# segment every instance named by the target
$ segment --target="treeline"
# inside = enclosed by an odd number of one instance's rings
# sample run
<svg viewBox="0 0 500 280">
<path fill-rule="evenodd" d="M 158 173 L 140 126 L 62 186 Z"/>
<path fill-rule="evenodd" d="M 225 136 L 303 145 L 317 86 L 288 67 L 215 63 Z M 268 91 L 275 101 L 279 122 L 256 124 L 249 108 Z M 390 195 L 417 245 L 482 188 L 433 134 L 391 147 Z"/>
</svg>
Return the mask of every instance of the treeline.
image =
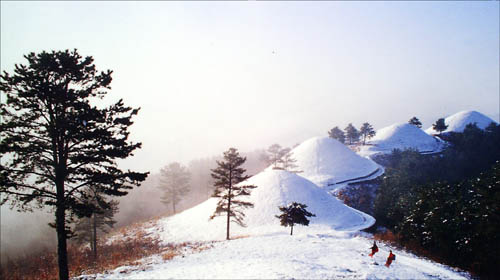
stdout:
<svg viewBox="0 0 500 280">
<path fill-rule="evenodd" d="M 397 236 L 397 241 L 409 248 L 416 249 L 444 262 L 470 271 L 482 277 L 491 278 L 496 277 L 498 258 L 497 253 L 500 247 L 500 126 L 493 123 L 483 131 L 473 124 L 467 126 L 463 133 L 447 133 L 442 136 L 450 144 L 442 153 L 435 155 L 423 155 L 413 150 L 400 151 L 396 150 L 391 154 L 378 159 L 386 165 L 386 173 L 378 189 L 374 204 L 374 213 L 377 220 L 377 225 L 385 227 Z"/>
<path fill-rule="evenodd" d="M 338 140 L 339 142 L 351 145 L 357 143 L 365 145 L 367 139 L 374 137 L 376 133 L 372 125 L 367 122 L 362 124 L 359 130 L 349 122 L 348 126 L 342 131 L 337 125 L 328 132 L 329 137 Z"/>
</svg>

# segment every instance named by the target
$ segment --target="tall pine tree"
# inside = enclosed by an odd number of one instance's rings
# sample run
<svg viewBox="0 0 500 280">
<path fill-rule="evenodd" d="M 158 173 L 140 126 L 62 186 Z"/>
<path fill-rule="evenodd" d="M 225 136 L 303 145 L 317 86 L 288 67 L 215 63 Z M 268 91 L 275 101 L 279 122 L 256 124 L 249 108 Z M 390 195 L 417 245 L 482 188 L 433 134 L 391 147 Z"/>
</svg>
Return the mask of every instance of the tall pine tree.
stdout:
<svg viewBox="0 0 500 280">
<path fill-rule="evenodd" d="M 78 220 L 75 225 L 74 230 L 77 242 L 83 243 L 84 242 L 88 242 L 92 252 L 94 261 L 97 261 L 98 252 L 97 247 L 100 234 L 108 233 L 110 228 L 113 228 L 115 223 L 114 216 L 118 211 L 118 201 L 106 199 L 102 194 L 95 193 L 93 189 L 89 187 L 89 192 L 91 192 L 91 199 L 90 203 L 94 204 L 95 210 L 90 217 L 84 217 Z"/>
<path fill-rule="evenodd" d="M 266 152 L 265 159 L 266 160 L 268 164 L 272 165 L 274 169 L 280 169 L 278 165 L 280 160 L 283 155 L 282 148 L 279 144 L 273 144 L 268 148 Z"/>
<path fill-rule="evenodd" d="M 349 144 L 352 144 L 358 141 L 360 136 L 359 131 L 351 124 L 353 123 L 349 123 L 347 127 L 344 129 L 346 138 L 349 140 Z"/>
<path fill-rule="evenodd" d="M 160 180 L 159 188 L 164 189 L 164 194 L 161 198 L 162 202 L 167 205 L 171 205 L 174 215 L 176 212 L 176 206 L 185 195 L 189 192 L 190 188 L 189 184 L 190 178 L 190 174 L 186 167 L 177 162 L 173 162 L 161 169 L 160 174 L 161 175 Z"/>
<path fill-rule="evenodd" d="M 290 172 L 294 173 L 298 173 L 301 171 L 297 170 L 298 167 L 296 163 L 298 161 L 293 157 L 293 153 L 290 148 L 285 148 L 281 151 L 282 155 L 279 161 L 281 167 L 280 169 Z"/>
<path fill-rule="evenodd" d="M 346 137 L 344 132 L 337 126 L 333 128 L 328 132 L 330 138 L 336 139 L 337 140 L 341 142 L 341 143 L 345 143 L 345 139 Z"/>
<path fill-rule="evenodd" d="M 367 137 L 368 138 L 372 138 L 376 133 L 373 128 L 370 124 L 366 122 L 367 123 L 363 123 L 362 127 L 361 127 L 359 132 L 361 136 L 363 139 L 363 145 L 365 145 Z"/>
<path fill-rule="evenodd" d="M 128 139 L 132 118 L 140 110 L 125 106 L 122 99 L 107 107 L 92 105 L 96 99 L 103 99 L 110 88 L 112 71 L 98 72 L 93 62 L 93 57 L 81 57 L 76 50 L 72 50 L 47 52 L 26 54 L 27 65 L 16 64 L 13 75 L 5 72 L 0 77 L 0 90 L 7 100 L 0 104 L 0 111 L 2 119 L 0 126 L 0 182 L 1 204 L 8 202 L 22 211 L 45 206 L 54 208 L 58 247 L 59 279 L 68 279 L 67 239 L 71 236 L 70 224 L 75 217 L 91 216 L 95 209 L 86 188 L 93 185 L 97 192 L 110 196 L 122 196 L 127 194 L 127 190 L 139 185 L 147 177 L 148 173 L 121 170 L 117 167 L 116 160 L 128 158 L 133 152 L 141 147 L 141 143 L 133 143 Z"/>
<path fill-rule="evenodd" d="M 224 157 L 222 161 L 217 161 L 218 167 L 210 171 L 212 171 L 211 175 L 215 181 L 214 185 L 216 189 L 215 190 L 213 196 L 214 197 L 220 198 L 215 211 L 209 219 L 213 219 L 217 216 L 222 216 L 226 215 L 227 219 L 226 232 L 226 239 L 230 240 L 230 224 L 231 220 L 241 226 L 245 227 L 243 220 L 245 216 L 242 209 L 253 207 L 252 203 L 238 199 L 241 196 L 249 196 L 251 189 L 258 187 L 253 185 L 241 185 L 240 183 L 251 177 L 243 174 L 247 171 L 240 166 L 246 161 L 246 157 L 241 157 L 236 148 L 230 148 L 229 150 L 223 153 Z"/>
</svg>

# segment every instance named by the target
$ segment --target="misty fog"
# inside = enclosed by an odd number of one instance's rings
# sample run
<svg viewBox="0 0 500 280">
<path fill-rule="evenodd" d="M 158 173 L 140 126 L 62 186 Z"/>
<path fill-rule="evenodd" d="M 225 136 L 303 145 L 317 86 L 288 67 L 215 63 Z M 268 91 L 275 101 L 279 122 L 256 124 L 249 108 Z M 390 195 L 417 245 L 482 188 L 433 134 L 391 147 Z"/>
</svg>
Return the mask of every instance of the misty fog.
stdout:
<svg viewBox="0 0 500 280">
<path fill-rule="evenodd" d="M 188 2 L 151 1 L 146 3 L 77 1 L 43 2 L 1 1 L 0 60 L 2 71 L 13 72 L 16 63 L 26 64 L 23 55 L 33 52 L 78 48 L 84 56 L 92 56 L 99 71 L 114 70 L 109 100 L 123 99 L 126 105 L 141 109 L 131 127 L 129 140 L 143 144 L 131 159 L 117 161 L 120 168 L 151 173 L 145 182 L 124 197 L 112 198 L 120 201 L 116 228 L 159 216 L 172 215 L 171 207 L 160 202 L 161 191 L 158 187 L 159 169 L 175 161 L 183 163 L 191 173 L 191 191 L 178 205 L 179 212 L 208 199 L 213 191 L 210 169 L 214 168 L 223 151 L 234 145 L 247 160 L 244 167 L 253 176 L 268 165 L 260 159 L 267 146 L 276 142 L 288 147 L 314 136 L 327 135 L 327 131 L 337 125 L 343 127 L 352 122 L 356 127 L 367 121 L 376 129 L 417 116 L 426 128 L 439 118 L 467 109 L 482 111 L 499 121 L 499 32 L 498 5 L 482 1 L 438 1 L 431 3 L 329 1 L 319 2 Z M 55 219 L 50 210 L 19 213 L 5 205 L 0 208 L 0 255 L 2 263 L 11 258 L 45 249 L 56 249 L 56 231 L 47 225 Z"/>
<path fill-rule="evenodd" d="M 47 210 L 40 210 L 36 209 L 32 212 L 20 212 L 10 209 L 8 205 L 1 206 L 0 235 L 0 253 L 1 263 L 3 264 L 10 258 L 16 258 L 25 254 L 31 254 L 34 252 L 46 249 L 54 249 L 57 243 L 56 234 L 54 229 L 47 224 L 54 221 L 54 215 Z"/>
<path fill-rule="evenodd" d="M 1 261 L 3 265 L 9 258 L 14 259 L 28 253 L 32 254 L 44 250 L 55 250 L 57 244 L 56 231 L 47 224 L 54 221 L 54 215 L 49 209 L 41 210 L 35 209 L 31 212 L 20 212 L 10 209 L 8 205 L 3 205 L 1 209 L 1 233 L 0 237 Z M 114 228 L 118 228 L 155 217 L 173 215 L 171 207 L 160 202 L 162 191 L 158 186 L 160 173 L 151 173 L 141 186 L 129 191 L 128 195 L 116 198 L 119 202 L 119 210 L 115 217 L 116 223 Z M 190 185 L 190 191 L 180 202 L 178 206 L 179 212 L 190 208 L 208 199 L 213 194 L 213 188 L 210 169 L 216 168 L 216 160 L 221 160 L 223 155 L 215 155 L 210 157 L 191 160 L 187 165 L 191 176 Z M 243 167 L 247 170 L 246 174 L 253 175 L 267 167 L 267 163 L 262 160 L 264 149 L 247 152 L 240 151 L 241 155 L 248 158 Z M 166 161 L 164 166 L 176 160 L 172 159 L 171 161 Z"/>
</svg>

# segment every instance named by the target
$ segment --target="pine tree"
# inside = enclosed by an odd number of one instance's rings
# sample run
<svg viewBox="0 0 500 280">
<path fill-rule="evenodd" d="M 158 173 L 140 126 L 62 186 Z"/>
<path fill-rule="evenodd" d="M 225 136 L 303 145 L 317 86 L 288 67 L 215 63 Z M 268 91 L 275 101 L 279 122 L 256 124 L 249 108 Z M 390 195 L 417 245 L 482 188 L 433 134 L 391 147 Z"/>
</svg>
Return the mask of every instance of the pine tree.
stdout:
<svg viewBox="0 0 500 280">
<path fill-rule="evenodd" d="M 227 219 L 226 234 L 226 239 L 230 240 L 230 224 L 231 220 L 241 226 L 245 227 L 243 220 L 245 216 L 243 209 L 253 207 L 253 203 L 237 199 L 241 196 L 249 196 L 251 189 L 258 187 L 253 185 L 241 185 L 240 183 L 251 177 L 243 174 L 247 171 L 240 167 L 246 160 L 246 157 L 241 157 L 236 148 L 230 148 L 229 150 L 223 153 L 224 157 L 222 161 L 217 161 L 218 167 L 210 171 L 212 171 L 211 175 L 215 181 L 214 185 L 216 189 L 215 190 L 213 196 L 214 197 L 220 198 L 214 213 L 209 219 L 213 219 L 217 216 L 221 216 L 226 215 Z"/>
<path fill-rule="evenodd" d="M 294 224 L 298 224 L 308 226 L 309 222 L 308 217 L 315 217 L 315 215 L 307 211 L 305 208 L 307 208 L 307 205 L 295 202 L 291 202 L 288 206 L 280 206 L 278 207 L 282 214 L 274 217 L 280 219 L 281 225 L 285 227 L 290 226 L 291 230 L 290 235 L 293 235 L 293 228 Z"/>
<path fill-rule="evenodd" d="M 114 200 L 107 200 L 102 194 L 94 193 L 92 189 L 88 190 L 94 194 L 89 203 L 94 204 L 95 210 L 90 217 L 84 217 L 79 219 L 76 223 L 74 229 L 76 236 L 76 241 L 80 243 L 87 242 L 89 243 L 93 255 L 94 261 L 97 261 L 97 254 L 98 234 L 105 233 L 103 234 L 109 233 L 108 229 L 113 228 L 115 223 L 114 216 L 118 211 L 118 201 Z"/>
<path fill-rule="evenodd" d="M 293 153 L 290 148 L 283 148 L 281 152 L 282 155 L 279 161 L 281 167 L 280 169 L 290 172 L 294 173 L 298 173 L 301 172 L 297 170 L 298 166 L 296 164 L 297 160 L 293 157 Z"/>
<path fill-rule="evenodd" d="M 281 158 L 283 155 L 282 151 L 282 147 L 278 144 L 273 144 L 268 148 L 266 152 L 267 152 L 264 158 L 267 163 L 273 166 L 273 168 L 278 169 L 279 169 L 279 162 Z"/>
<path fill-rule="evenodd" d="M 439 118 L 432 126 L 435 131 L 439 132 L 439 135 L 448 128 L 448 125 L 445 124 L 445 119 L 443 118 Z"/>
<path fill-rule="evenodd" d="M 351 124 L 353 123 L 349 123 L 347 127 L 345 129 L 344 128 L 346 137 L 349 141 L 349 143 L 350 145 L 358 141 L 360 136 L 359 131 Z"/>
<path fill-rule="evenodd" d="M 174 214 L 176 213 L 176 206 L 185 195 L 189 192 L 190 188 L 189 184 L 190 178 L 190 174 L 186 167 L 177 162 L 173 162 L 161 169 L 160 174 L 160 183 L 158 187 L 164 190 L 164 194 L 161 198 L 162 202 L 167 205 L 172 205 L 172 209 Z"/>
<path fill-rule="evenodd" d="M 360 130 L 360 134 L 363 138 L 363 145 L 365 145 L 367 137 L 368 138 L 372 138 L 376 133 L 373 128 L 369 123 L 363 123 L 363 124 Z"/>
<path fill-rule="evenodd" d="M 337 140 L 342 143 L 345 143 L 345 139 L 346 137 L 344 132 L 337 126 L 333 128 L 328 132 L 330 138 L 332 138 Z"/>
<path fill-rule="evenodd" d="M 411 118 L 408 122 L 410 124 L 417 126 L 419 128 L 423 127 L 422 126 L 422 123 L 420 121 L 417 117 L 415 117 Z"/>
<path fill-rule="evenodd" d="M 75 51 L 60 51 L 33 53 L 23 56 L 29 61 L 27 65 L 15 65 L 14 75 L 4 72 L 0 77 L 0 90 L 7 100 L 0 103 L 0 114 L 2 118 L 0 125 L 0 154 L 2 158 L 0 165 L 0 182 L 1 204 L 8 202 L 22 211 L 30 210 L 34 207 L 53 207 L 55 211 L 55 226 L 57 234 L 59 279 L 68 279 L 67 239 L 73 235 L 69 226 L 76 217 L 90 216 L 95 211 L 85 187 L 92 186 L 97 192 L 110 196 L 122 196 L 127 194 L 127 190 L 139 185 L 149 174 L 130 171 L 123 171 L 117 167 L 116 160 L 130 157 L 135 150 L 141 148 L 141 143 L 130 142 L 128 129 L 133 123 L 131 119 L 140 110 L 125 106 L 122 100 L 104 108 L 93 105 L 94 100 L 104 98 L 110 88 L 112 70 L 98 73 L 91 57 L 82 57 Z"/>
</svg>

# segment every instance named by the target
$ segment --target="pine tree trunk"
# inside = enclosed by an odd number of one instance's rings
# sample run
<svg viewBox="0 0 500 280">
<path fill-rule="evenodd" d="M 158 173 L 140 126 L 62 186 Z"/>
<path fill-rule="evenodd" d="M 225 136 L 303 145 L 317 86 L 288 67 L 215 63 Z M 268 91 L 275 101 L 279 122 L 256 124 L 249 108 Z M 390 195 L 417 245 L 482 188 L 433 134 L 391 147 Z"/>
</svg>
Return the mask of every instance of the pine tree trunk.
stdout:
<svg viewBox="0 0 500 280">
<path fill-rule="evenodd" d="M 57 193 L 56 219 L 56 228 L 58 244 L 57 248 L 58 254 L 59 280 L 65 280 L 69 279 L 68 261 L 67 254 L 67 239 L 65 225 L 65 216 L 64 193 L 64 182 L 56 183 Z"/>
<path fill-rule="evenodd" d="M 227 220 L 227 225 L 226 240 L 230 240 L 229 234 L 230 232 L 230 223 L 231 203 L 232 179 L 232 173 L 230 170 L 229 183 L 228 200 Z"/>
<path fill-rule="evenodd" d="M 230 231 L 230 217 L 231 209 L 230 211 L 231 203 L 231 198 L 229 194 L 228 203 L 227 220 L 227 227 L 226 236 L 226 240 L 229 240 L 230 239 L 229 235 Z"/>
<path fill-rule="evenodd" d="M 61 140 L 63 132 L 59 135 L 52 135 L 53 156 L 55 168 L 56 202 L 56 228 L 58 243 L 57 249 L 58 253 L 59 280 L 69 280 L 69 274 L 67 250 L 67 239 L 65 213 L 66 208 L 65 197 L 65 180 L 67 169 L 64 154 L 64 144 Z"/>
<path fill-rule="evenodd" d="M 98 261 L 97 260 L 97 226 L 96 215 L 94 212 L 93 217 L 93 233 L 92 231 L 93 236 L 92 240 L 93 244 L 93 254 L 94 262 Z"/>
<path fill-rule="evenodd" d="M 89 217 L 88 222 L 88 227 L 89 225 L 88 229 L 89 239 L 89 244 L 92 252 L 93 250 L 93 246 L 94 246 L 92 238 L 92 221 L 91 217 Z"/>
<path fill-rule="evenodd" d="M 175 202 L 174 198 L 172 201 L 173 209 L 173 214 L 176 214 Z"/>
<path fill-rule="evenodd" d="M 290 235 L 293 235 L 293 223 L 291 226 L 291 231 Z"/>
</svg>

